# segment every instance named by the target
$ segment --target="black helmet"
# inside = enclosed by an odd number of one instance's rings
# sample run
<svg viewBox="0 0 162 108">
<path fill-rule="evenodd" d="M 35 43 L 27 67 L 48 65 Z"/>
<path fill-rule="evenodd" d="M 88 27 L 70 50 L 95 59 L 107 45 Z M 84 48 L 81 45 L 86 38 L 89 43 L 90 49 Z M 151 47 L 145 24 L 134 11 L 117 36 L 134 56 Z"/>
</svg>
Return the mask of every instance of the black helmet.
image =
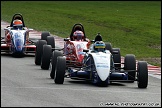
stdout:
<svg viewBox="0 0 162 108">
<path fill-rule="evenodd" d="M 105 50 L 106 45 L 105 44 L 103 41 L 96 41 L 94 44 L 94 50 L 98 52 L 104 52 Z"/>
</svg>

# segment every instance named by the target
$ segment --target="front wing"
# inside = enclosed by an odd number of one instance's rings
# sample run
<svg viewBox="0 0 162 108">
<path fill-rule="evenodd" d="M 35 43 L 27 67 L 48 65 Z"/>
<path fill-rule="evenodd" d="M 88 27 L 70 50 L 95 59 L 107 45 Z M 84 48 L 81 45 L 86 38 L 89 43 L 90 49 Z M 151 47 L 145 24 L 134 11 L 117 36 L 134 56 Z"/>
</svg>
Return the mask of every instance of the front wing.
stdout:
<svg viewBox="0 0 162 108">
<path fill-rule="evenodd" d="M 26 45 L 24 46 L 25 48 L 24 53 L 35 53 L 36 49 L 36 46 L 34 45 Z M 5 44 L 1 44 L 1 52 L 10 52 L 8 53 L 12 52 L 11 47 L 11 45 Z"/>
</svg>

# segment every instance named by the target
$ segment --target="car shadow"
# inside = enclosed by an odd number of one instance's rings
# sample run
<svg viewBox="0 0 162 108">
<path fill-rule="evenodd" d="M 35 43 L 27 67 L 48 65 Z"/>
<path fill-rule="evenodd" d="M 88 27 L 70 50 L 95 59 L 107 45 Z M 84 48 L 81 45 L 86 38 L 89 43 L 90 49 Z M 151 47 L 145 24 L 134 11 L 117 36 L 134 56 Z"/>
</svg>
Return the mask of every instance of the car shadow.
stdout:
<svg viewBox="0 0 162 108">
<path fill-rule="evenodd" d="M 11 57 L 18 58 L 31 57 L 35 57 L 35 54 L 31 54 L 19 55 L 14 55 L 7 53 L 2 53 L 1 51 L 1 56 Z"/>
</svg>

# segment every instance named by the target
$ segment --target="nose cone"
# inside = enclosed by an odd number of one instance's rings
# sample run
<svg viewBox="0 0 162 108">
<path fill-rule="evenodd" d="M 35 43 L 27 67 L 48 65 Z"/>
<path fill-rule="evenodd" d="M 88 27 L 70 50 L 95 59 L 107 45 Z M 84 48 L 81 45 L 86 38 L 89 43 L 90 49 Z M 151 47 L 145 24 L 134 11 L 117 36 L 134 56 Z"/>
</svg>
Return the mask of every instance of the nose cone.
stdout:
<svg viewBox="0 0 162 108">
<path fill-rule="evenodd" d="M 94 53 L 92 54 L 94 59 L 95 64 L 97 73 L 101 80 L 104 81 L 109 77 L 110 69 L 111 64 L 110 66 L 111 55 L 110 54 L 102 53 L 104 52 L 100 52 L 98 53 Z"/>
<path fill-rule="evenodd" d="M 20 40 L 22 39 L 18 39 L 15 41 L 15 45 L 16 51 L 22 51 L 23 45 L 22 41 Z"/>
<path fill-rule="evenodd" d="M 108 68 L 97 68 L 97 71 L 98 75 L 102 81 L 104 81 L 108 78 L 110 71 L 111 70 L 107 67 Z"/>
</svg>

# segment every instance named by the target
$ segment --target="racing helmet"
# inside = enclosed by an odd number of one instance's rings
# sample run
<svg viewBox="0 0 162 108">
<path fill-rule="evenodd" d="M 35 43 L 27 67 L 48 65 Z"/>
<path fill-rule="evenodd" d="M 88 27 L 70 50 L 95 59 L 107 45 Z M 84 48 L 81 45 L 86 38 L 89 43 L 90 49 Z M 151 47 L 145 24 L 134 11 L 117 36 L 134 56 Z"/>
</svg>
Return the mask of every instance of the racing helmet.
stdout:
<svg viewBox="0 0 162 108">
<path fill-rule="evenodd" d="M 105 44 L 103 41 L 96 41 L 94 44 L 94 51 L 100 52 L 104 52 L 105 50 L 106 45 Z"/>
<path fill-rule="evenodd" d="M 82 31 L 82 27 L 78 25 L 76 27 L 75 25 L 74 31 L 78 30 Z"/>
<path fill-rule="evenodd" d="M 13 23 L 13 27 L 14 29 L 18 29 L 22 30 L 23 25 L 21 20 L 14 20 Z"/>
<path fill-rule="evenodd" d="M 84 39 L 84 33 L 81 31 L 78 30 L 74 32 L 73 35 L 73 39 L 79 41 L 83 39 Z"/>
</svg>

